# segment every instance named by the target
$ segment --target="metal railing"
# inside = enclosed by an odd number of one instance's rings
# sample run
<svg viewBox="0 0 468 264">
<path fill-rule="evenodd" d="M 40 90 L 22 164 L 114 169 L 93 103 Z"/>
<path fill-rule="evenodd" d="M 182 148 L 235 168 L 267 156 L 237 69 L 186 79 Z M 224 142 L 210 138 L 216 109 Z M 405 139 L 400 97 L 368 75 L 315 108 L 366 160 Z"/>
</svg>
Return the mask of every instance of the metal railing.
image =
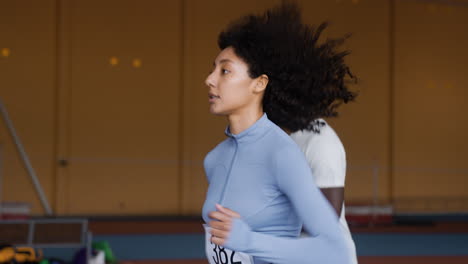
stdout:
<svg viewBox="0 0 468 264">
<path fill-rule="evenodd" d="M 22 161 L 32 182 L 41 202 L 42 205 L 45 211 L 46 215 L 50 216 L 53 215 L 53 212 L 46 197 L 44 193 L 41 185 L 37 177 L 36 173 L 31 164 L 28 156 L 15 129 L 11 120 L 9 116 L 6 107 L 0 99 L 0 112 L 7 128 L 11 136 Z M 1 186 L 0 184 L 0 196 L 1 194 Z M 1 177 L 0 182 L 1 184 Z"/>
</svg>

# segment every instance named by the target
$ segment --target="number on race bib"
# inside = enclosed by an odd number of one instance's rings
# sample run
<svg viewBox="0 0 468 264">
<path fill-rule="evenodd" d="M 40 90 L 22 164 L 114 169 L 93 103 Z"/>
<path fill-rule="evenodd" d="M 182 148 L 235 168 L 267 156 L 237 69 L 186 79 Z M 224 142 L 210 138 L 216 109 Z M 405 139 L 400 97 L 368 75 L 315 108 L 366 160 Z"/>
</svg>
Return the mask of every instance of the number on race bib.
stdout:
<svg viewBox="0 0 468 264">
<path fill-rule="evenodd" d="M 225 247 L 222 247 L 218 246 L 219 250 L 220 248 L 219 254 L 219 258 L 221 262 L 221 264 L 229 264 L 228 261 L 229 260 L 226 252 L 224 248 Z"/>
<path fill-rule="evenodd" d="M 241 252 L 231 251 L 230 249 L 219 246 L 215 244 L 211 241 L 211 235 L 209 231 L 209 227 L 204 224 L 205 232 L 205 248 L 207 257 L 210 264 L 253 264 L 254 262 L 252 257 L 246 254 Z"/>
<path fill-rule="evenodd" d="M 213 251 L 215 256 L 212 256 L 213 260 L 214 260 L 215 264 L 242 264 L 242 262 L 240 261 L 234 261 L 234 258 L 236 251 L 232 251 L 230 255 L 230 258 L 228 258 L 228 255 L 224 247 L 219 246 L 211 242 L 211 243 L 213 246 Z"/>
<path fill-rule="evenodd" d="M 242 264 L 242 262 L 240 261 L 236 261 L 235 263 L 234 258 L 234 256 L 236 252 L 237 251 L 232 251 L 231 258 L 230 257 L 231 264 Z"/>
<path fill-rule="evenodd" d="M 217 252 L 218 246 L 219 245 L 214 244 L 213 252 L 216 254 L 214 254 L 215 256 L 212 256 L 213 260 L 214 260 L 215 264 L 219 264 L 219 256 Z M 212 241 L 211 244 L 213 245 Z M 216 257 L 216 260 L 215 258 Z"/>
</svg>

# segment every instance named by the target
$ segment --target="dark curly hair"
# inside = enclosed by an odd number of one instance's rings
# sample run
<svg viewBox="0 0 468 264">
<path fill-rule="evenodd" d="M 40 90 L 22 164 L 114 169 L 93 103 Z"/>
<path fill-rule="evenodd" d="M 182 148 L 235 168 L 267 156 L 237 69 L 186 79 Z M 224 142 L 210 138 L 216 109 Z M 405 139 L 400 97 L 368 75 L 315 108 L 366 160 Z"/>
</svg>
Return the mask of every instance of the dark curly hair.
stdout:
<svg viewBox="0 0 468 264">
<path fill-rule="evenodd" d="M 346 103 L 355 99 L 357 94 L 349 90 L 347 84 L 351 81 L 356 82 L 356 78 L 345 63 L 343 58 L 350 53 L 346 51 L 337 52 L 337 47 L 341 45 L 349 35 L 336 39 L 328 39 L 322 44 L 317 43 L 320 35 L 328 24 L 323 23 L 316 27 L 302 23 L 300 7 L 295 3 L 290 1 L 283 1 L 280 5 L 268 10 L 261 15 L 247 15 L 229 25 L 218 37 L 218 45 L 221 50 L 231 46 L 237 55 L 248 64 L 250 77 L 255 78 L 263 74 L 268 75 L 269 81 L 263 99 L 263 109 L 271 120 L 279 126 L 293 132 L 304 129 L 311 130 L 318 132 L 316 118 L 337 116 L 337 108 L 342 102 Z"/>
</svg>

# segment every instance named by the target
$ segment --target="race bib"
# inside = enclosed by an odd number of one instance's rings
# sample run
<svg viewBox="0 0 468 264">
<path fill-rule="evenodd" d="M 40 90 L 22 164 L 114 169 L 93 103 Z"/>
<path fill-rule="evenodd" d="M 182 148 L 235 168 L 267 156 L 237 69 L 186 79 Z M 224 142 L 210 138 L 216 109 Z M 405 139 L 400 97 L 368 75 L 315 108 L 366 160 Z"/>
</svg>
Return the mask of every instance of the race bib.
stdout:
<svg viewBox="0 0 468 264">
<path fill-rule="evenodd" d="M 230 250 L 221 246 L 219 246 L 211 242 L 210 227 L 204 223 L 205 235 L 205 247 L 206 255 L 210 264 L 253 264 L 253 258 L 247 254 Z"/>
</svg>

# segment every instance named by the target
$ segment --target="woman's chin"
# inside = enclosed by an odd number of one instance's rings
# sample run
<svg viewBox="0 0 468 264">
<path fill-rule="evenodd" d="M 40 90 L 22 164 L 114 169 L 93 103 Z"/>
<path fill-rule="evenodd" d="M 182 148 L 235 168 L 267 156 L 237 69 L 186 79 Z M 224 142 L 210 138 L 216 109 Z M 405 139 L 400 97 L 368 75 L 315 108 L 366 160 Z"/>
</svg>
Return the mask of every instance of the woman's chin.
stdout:
<svg viewBox="0 0 468 264">
<path fill-rule="evenodd" d="M 223 111 L 219 111 L 221 110 L 212 107 L 211 106 L 209 110 L 210 112 L 210 113 L 214 115 L 223 116 L 228 115 Z"/>
</svg>

